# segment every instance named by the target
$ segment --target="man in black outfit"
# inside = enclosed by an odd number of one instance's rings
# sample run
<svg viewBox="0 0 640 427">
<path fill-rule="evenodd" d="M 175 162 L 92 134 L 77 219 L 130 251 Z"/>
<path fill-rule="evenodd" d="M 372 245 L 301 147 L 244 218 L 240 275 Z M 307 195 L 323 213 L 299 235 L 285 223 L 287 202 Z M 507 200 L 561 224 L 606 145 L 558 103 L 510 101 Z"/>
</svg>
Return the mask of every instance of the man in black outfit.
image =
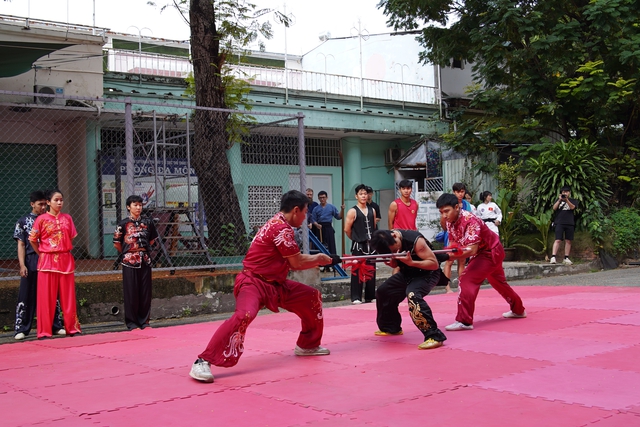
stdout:
<svg viewBox="0 0 640 427">
<path fill-rule="evenodd" d="M 373 194 L 374 192 L 371 186 L 366 186 L 367 196 L 367 205 L 374 209 L 376 216 L 375 221 L 375 225 L 374 229 L 377 230 L 378 228 L 378 222 L 380 221 L 381 217 L 381 211 L 379 205 L 375 202 L 373 200 Z"/>
<path fill-rule="evenodd" d="M 553 204 L 553 210 L 557 213 L 554 220 L 555 226 L 555 240 L 553 245 L 552 256 L 549 263 L 556 264 L 556 257 L 561 241 L 565 240 L 563 264 L 568 265 L 572 264 L 569 258 L 574 234 L 575 224 L 574 211 L 577 207 L 579 202 L 571 197 L 570 187 L 563 186 L 557 201 Z"/>
<path fill-rule="evenodd" d="M 440 258 L 436 258 L 429 243 L 420 232 L 412 230 L 395 230 L 378 230 L 374 232 L 371 241 L 371 246 L 380 254 L 407 252 L 406 256 L 402 258 L 394 258 L 388 264 L 392 267 L 399 267 L 399 271 L 384 282 L 376 291 L 377 321 L 379 329 L 373 334 L 380 336 L 399 335 L 403 334 L 401 326 L 401 316 L 398 309 L 400 302 L 407 298 L 411 317 L 417 328 L 423 333 L 425 341 L 418 346 L 419 349 L 433 349 L 442 346 L 447 337 L 439 330 L 430 308 L 424 298 L 437 285 L 444 286 L 448 281 L 439 266 L 441 262 L 449 258 L 447 254 L 439 254 Z"/>
</svg>

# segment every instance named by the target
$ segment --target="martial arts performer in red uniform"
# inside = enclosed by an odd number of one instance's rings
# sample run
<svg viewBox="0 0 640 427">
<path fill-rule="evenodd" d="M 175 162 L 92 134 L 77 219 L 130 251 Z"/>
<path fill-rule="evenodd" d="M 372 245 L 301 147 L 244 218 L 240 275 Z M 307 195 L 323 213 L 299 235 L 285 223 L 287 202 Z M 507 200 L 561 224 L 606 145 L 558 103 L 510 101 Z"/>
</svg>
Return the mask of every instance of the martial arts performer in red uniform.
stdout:
<svg viewBox="0 0 640 427">
<path fill-rule="evenodd" d="M 203 382 L 213 382 L 214 378 L 210 369 L 210 365 L 229 367 L 236 365 L 244 350 L 244 341 L 246 330 L 261 308 L 265 307 L 274 312 L 278 312 L 279 307 L 296 314 L 301 320 L 302 327 L 295 350 L 297 356 L 329 355 L 329 350 L 320 346 L 323 330 L 323 319 L 321 295 L 319 291 L 309 286 L 287 279 L 288 270 L 302 270 L 333 263 L 331 257 L 320 253 L 315 255 L 301 254 L 298 246 L 294 239 L 294 228 L 300 227 L 306 218 L 309 200 L 306 195 L 294 189 L 283 195 L 279 212 L 264 225 L 256 235 L 243 262 L 244 269 L 235 279 L 234 294 L 236 301 L 235 313 L 217 329 L 206 348 L 194 363 L 190 372 L 190 377 Z"/>
<path fill-rule="evenodd" d="M 77 232 L 71 216 L 61 212 L 64 202 L 62 193 L 58 190 L 52 190 L 47 195 L 47 204 L 50 210 L 36 218 L 29 236 L 29 240 L 38 256 L 37 325 L 37 335 L 38 339 L 52 337 L 52 325 L 58 292 L 64 319 L 64 323 L 67 334 L 72 336 L 81 332 L 76 310 L 76 300 L 74 276 L 75 266 L 75 260 L 71 253 L 72 241 L 76 236 Z"/>
<path fill-rule="evenodd" d="M 450 254 L 450 259 L 461 259 L 470 258 L 469 263 L 460 277 L 460 291 L 458 299 L 458 308 L 456 320 L 453 324 L 446 326 L 445 330 L 452 331 L 469 330 L 473 329 L 473 317 L 476 299 L 482 282 L 487 279 L 489 283 L 510 305 L 510 311 L 503 314 L 504 318 L 523 318 L 527 316 L 521 298 L 507 283 L 502 264 L 504 257 L 504 249 L 497 234 L 490 230 L 482 220 L 470 212 L 462 210 L 456 195 L 445 193 L 438 198 L 436 204 L 446 225 L 450 244 L 456 244 L 464 249 Z"/>
</svg>

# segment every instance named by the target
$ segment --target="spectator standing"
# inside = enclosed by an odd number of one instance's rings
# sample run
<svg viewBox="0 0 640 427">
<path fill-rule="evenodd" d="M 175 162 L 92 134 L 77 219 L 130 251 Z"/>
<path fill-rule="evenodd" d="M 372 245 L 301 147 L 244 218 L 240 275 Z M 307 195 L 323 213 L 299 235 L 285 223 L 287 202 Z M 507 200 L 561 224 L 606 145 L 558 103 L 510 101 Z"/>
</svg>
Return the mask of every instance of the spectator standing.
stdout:
<svg viewBox="0 0 640 427">
<path fill-rule="evenodd" d="M 417 229 L 416 221 L 418 212 L 418 205 L 417 201 L 411 198 L 413 185 L 411 180 L 406 179 L 399 182 L 400 197 L 395 200 L 390 204 L 388 214 L 388 228 L 391 229 L 418 230 Z"/>
<path fill-rule="evenodd" d="M 376 216 L 374 229 L 377 230 L 378 228 L 378 223 L 381 219 L 381 211 L 379 205 L 375 202 L 373 200 L 373 195 L 374 191 L 373 191 L 372 187 L 368 186 L 366 187 L 367 193 L 367 205 L 374 209 Z"/>
<path fill-rule="evenodd" d="M 370 255 L 375 253 L 374 249 L 371 247 L 370 242 L 374 231 L 376 215 L 374 209 L 368 206 L 367 201 L 367 188 L 364 184 L 360 184 L 355 189 L 357 204 L 348 211 L 344 226 L 345 234 L 352 240 L 351 251 L 351 255 Z M 352 272 L 351 279 L 351 300 L 353 304 L 362 304 L 362 297 L 363 285 L 357 272 Z M 365 302 L 372 302 L 375 298 L 375 268 L 373 268 L 373 276 L 364 283 L 364 298 Z"/>
<path fill-rule="evenodd" d="M 126 207 L 129 212 L 129 216 L 118 223 L 113 238 L 113 244 L 117 251 L 122 254 L 124 306 L 125 318 L 125 324 L 129 330 L 144 329 L 149 326 L 152 295 L 152 274 L 151 247 L 158 236 L 153 219 L 146 217 L 142 217 L 143 201 L 142 196 L 132 195 L 126 199 Z"/>
<path fill-rule="evenodd" d="M 490 230 L 499 235 L 499 230 L 498 226 L 501 224 L 502 218 L 502 212 L 496 203 L 492 201 L 492 193 L 488 191 L 483 191 L 480 196 L 482 201 L 477 208 L 476 215 L 485 222 L 485 223 Z"/>
<path fill-rule="evenodd" d="M 563 186 L 557 201 L 553 204 L 553 209 L 556 213 L 554 221 L 555 225 L 555 240 L 553 245 L 552 256 L 549 263 L 555 264 L 558 250 L 561 242 L 565 240 L 564 251 L 564 258 L 563 263 L 570 266 L 572 263 L 569 257 L 574 236 L 575 222 L 574 210 L 576 209 L 579 203 L 576 199 L 571 198 L 571 191 L 569 186 Z"/>
<path fill-rule="evenodd" d="M 467 191 L 465 191 L 464 201 L 465 199 L 469 205 L 470 208 L 472 213 L 477 214 L 476 209 L 476 205 L 475 207 L 472 203 L 472 194 Z"/>
<path fill-rule="evenodd" d="M 21 277 L 19 290 L 18 301 L 16 307 L 15 334 L 14 338 L 19 341 L 29 335 L 36 312 L 37 302 L 37 270 L 38 256 L 28 239 L 35 220 L 40 215 L 46 212 L 47 203 L 45 194 L 41 191 L 34 191 L 30 195 L 31 212 L 18 220 L 15 226 L 13 236 L 17 243 L 17 251 Z M 65 335 L 66 332 L 61 323 L 58 304 L 57 302 L 53 320 L 52 329 L 55 335 Z"/>
<path fill-rule="evenodd" d="M 312 216 L 313 210 L 319 205 L 318 202 L 314 201 L 314 191 L 310 188 L 306 188 L 306 194 L 309 200 L 307 219 L 308 228 L 319 238 L 319 230 L 313 227 L 313 223 Z"/>
<path fill-rule="evenodd" d="M 319 205 L 314 210 L 312 214 L 312 220 L 314 225 L 321 233 L 323 243 L 327 248 L 330 254 L 336 254 L 335 231 L 332 224 L 333 218 L 340 220 L 342 219 L 344 210 L 344 205 L 342 205 L 340 211 L 333 205 L 327 202 L 327 195 L 326 191 L 321 191 L 318 193 Z"/>
<path fill-rule="evenodd" d="M 67 334 L 72 336 L 81 332 L 76 310 L 76 299 L 74 275 L 75 267 L 75 260 L 71 252 L 73 239 L 78 235 L 71 216 L 61 212 L 64 202 L 63 195 L 60 190 L 51 190 L 46 197 L 49 211 L 37 217 L 30 233 L 29 240 L 35 252 L 39 255 L 38 264 L 37 321 L 37 335 L 39 339 L 52 337 L 52 324 L 58 292 L 63 313 L 64 323 Z"/>
</svg>

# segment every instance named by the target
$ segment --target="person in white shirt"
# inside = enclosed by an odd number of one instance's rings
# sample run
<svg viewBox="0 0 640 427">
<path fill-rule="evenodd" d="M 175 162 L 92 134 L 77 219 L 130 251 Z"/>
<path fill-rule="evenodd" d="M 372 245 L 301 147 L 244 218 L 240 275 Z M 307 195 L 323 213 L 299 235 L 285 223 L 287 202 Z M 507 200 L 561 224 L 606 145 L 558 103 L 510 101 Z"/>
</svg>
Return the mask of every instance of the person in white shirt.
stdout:
<svg viewBox="0 0 640 427">
<path fill-rule="evenodd" d="M 479 204 L 476 210 L 476 215 L 485 222 L 489 229 L 490 229 L 499 235 L 498 224 L 499 226 L 502 220 L 502 213 L 497 204 L 492 201 L 492 193 L 488 191 L 484 191 L 480 196 L 483 203 Z"/>
<path fill-rule="evenodd" d="M 467 191 L 468 192 L 465 192 L 464 198 L 469 204 L 471 208 L 471 212 L 476 215 L 477 215 L 477 211 L 476 207 L 472 204 L 472 194 Z"/>
</svg>

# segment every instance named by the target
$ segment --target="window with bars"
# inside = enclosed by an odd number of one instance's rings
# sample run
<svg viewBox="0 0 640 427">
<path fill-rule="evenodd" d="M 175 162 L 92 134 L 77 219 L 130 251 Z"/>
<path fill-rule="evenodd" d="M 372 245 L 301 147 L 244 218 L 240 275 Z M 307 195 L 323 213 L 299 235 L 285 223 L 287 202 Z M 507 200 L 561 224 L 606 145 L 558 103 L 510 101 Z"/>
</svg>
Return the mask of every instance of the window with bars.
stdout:
<svg viewBox="0 0 640 427">
<path fill-rule="evenodd" d="M 242 145 L 242 163 L 248 164 L 298 165 L 298 141 L 297 137 L 291 137 L 280 135 L 272 135 L 256 134 L 245 139 L 246 143 Z M 338 152 L 340 145 L 340 141 L 336 139 L 305 138 L 305 161 L 307 166 L 340 166 L 340 160 Z"/>
</svg>

